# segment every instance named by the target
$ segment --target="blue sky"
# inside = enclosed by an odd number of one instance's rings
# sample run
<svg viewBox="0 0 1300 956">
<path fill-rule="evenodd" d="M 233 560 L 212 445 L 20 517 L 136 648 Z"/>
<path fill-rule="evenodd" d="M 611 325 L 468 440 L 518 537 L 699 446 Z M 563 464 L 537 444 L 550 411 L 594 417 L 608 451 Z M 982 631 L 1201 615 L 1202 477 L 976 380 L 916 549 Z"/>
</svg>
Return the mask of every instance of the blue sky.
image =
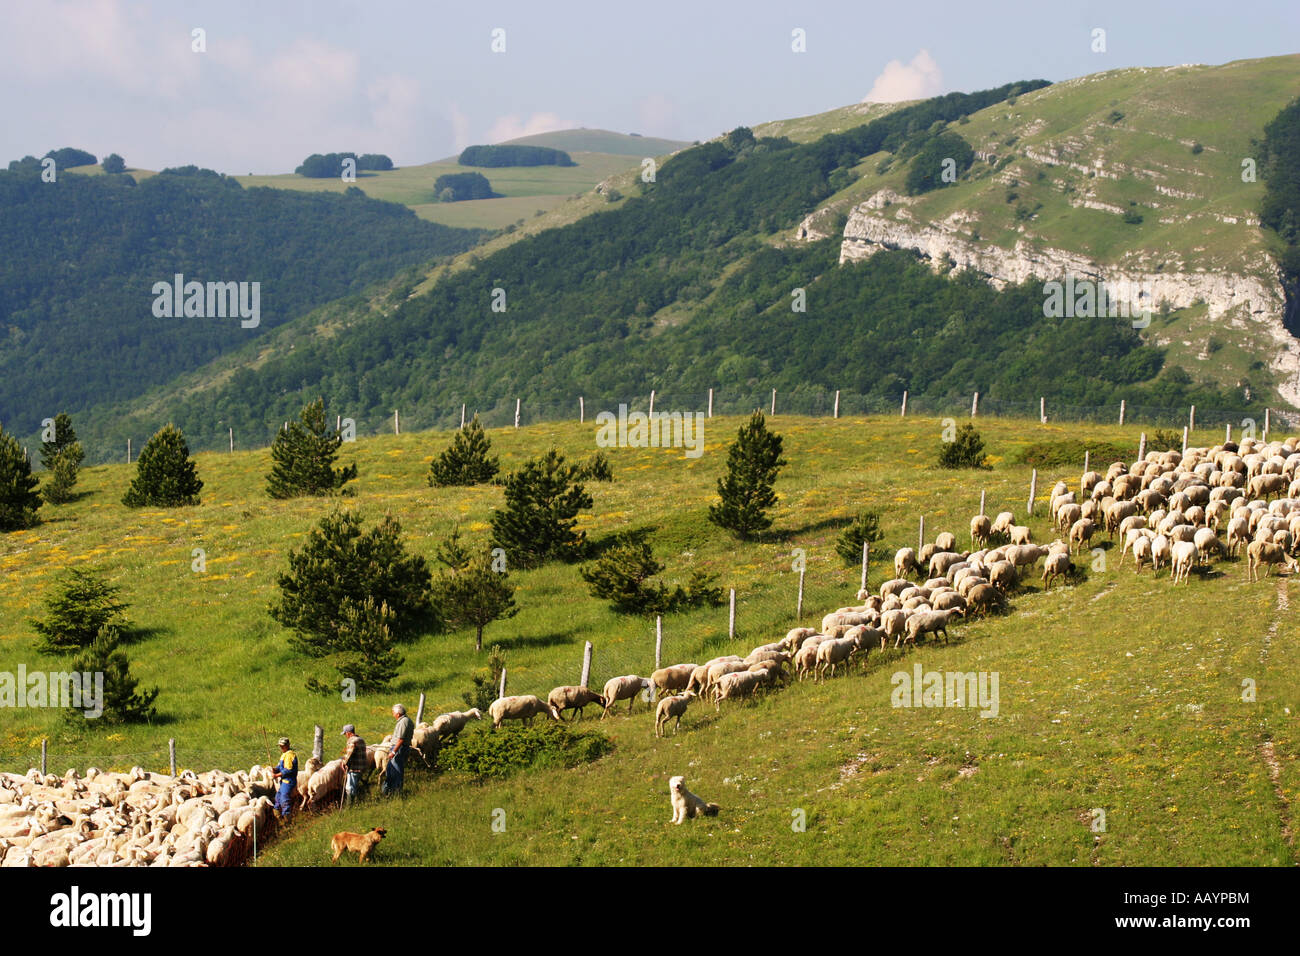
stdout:
<svg viewBox="0 0 1300 956">
<path fill-rule="evenodd" d="M 388 153 L 400 166 L 442 158 L 469 144 L 577 125 L 691 140 L 708 138 L 738 125 L 817 112 L 865 99 L 900 99 L 984 88 L 1027 77 L 1058 80 L 1120 67 L 1205 63 L 1295 53 L 1300 35 L 1300 5 L 1293 0 L 1232 3 L 914 2 L 609 2 L 444 3 L 440 2 L 135 2 L 100 0 L 9 3 L 0 35 L 0 79 L 7 94 L 0 140 L 0 162 L 64 145 L 122 154 L 130 165 L 151 168 L 192 163 L 234 173 L 289 171 L 309 153 L 342 150 Z M 206 53 L 192 51 L 192 29 L 206 31 Z M 491 52 L 493 29 L 505 29 L 505 53 Z M 1093 29 L 1106 30 L 1106 52 L 1091 50 Z M 806 53 L 791 50 L 794 29 L 806 31 Z"/>
</svg>

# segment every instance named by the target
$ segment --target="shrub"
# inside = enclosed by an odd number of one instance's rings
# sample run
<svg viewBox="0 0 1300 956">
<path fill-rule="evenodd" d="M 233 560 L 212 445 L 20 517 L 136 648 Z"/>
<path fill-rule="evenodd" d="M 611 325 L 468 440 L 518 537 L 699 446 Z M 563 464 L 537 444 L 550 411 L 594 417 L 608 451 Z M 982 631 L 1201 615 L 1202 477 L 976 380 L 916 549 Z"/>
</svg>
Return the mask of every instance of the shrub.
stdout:
<svg viewBox="0 0 1300 956">
<path fill-rule="evenodd" d="M 874 543 L 883 538 L 878 513 L 868 510 L 862 510 L 857 517 L 836 539 L 835 550 L 848 565 L 860 565 L 863 542 Z"/>
<path fill-rule="evenodd" d="M 85 721 L 96 724 L 151 723 L 156 715 L 154 704 L 159 692 L 157 688 L 137 691 L 139 680 L 130 674 L 130 663 L 124 651 L 119 649 L 119 632 L 113 626 L 104 626 L 91 644 L 74 659 L 72 670 L 77 672 L 103 675 L 102 713 L 94 718 L 86 717 L 85 708 L 64 710 L 64 718 L 74 722 Z"/>
<path fill-rule="evenodd" d="M 462 734 L 456 742 L 442 749 L 437 757 L 440 767 L 482 778 L 502 778 L 520 770 L 562 768 L 569 768 L 594 761 L 615 749 L 613 743 L 603 732 L 595 730 L 578 731 L 549 721 L 545 724 L 531 727 L 520 725 L 496 731 L 478 730 Z"/>
<path fill-rule="evenodd" d="M 1127 224 L 1139 224 L 1143 222 L 1143 216 L 1134 209 L 1130 208 L 1125 210 L 1122 219 Z"/>
<path fill-rule="evenodd" d="M 1082 468 L 1085 452 L 1089 453 L 1090 465 L 1094 470 L 1103 471 L 1111 462 L 1127 460 L 1136 450 L 1109 443 L 1099 442 L 1086 442 L 1076 439 L 1066 439 L 1057 441 L 1032 443 L 1016 454 L 1016 461 L 1037 468 Z"/>
<path fill-rule="evenodd" d="M 468 709 L 476 708 L 486 714 L 491 703 L 497 699 L 497 694 L 500 684 L 500 676 L 506 665 L 504 653 L 499 645 L 493 645 L 490 650 L 486 672 L 481 671 L 471 676 L 472 684 L 470 690 L 462 694 L 462 699 Z"/>
<path fill-rule="evenodd" d="M 117 174 L 125 172 L 127 168 L 122 157 L 116 153 L 112 153 L 105 157 L 100 166 L 106 174 Z"/>
<path fill-rule="evenodd" d="M 0 531 L 20 530 L 34 526 L 37 522 L 37 510 L 41 504 L 41 497 L 37 490 L 39 481 L 32 473 L 30 463 L 17 439 L 5 432 L 0 424 Z"/>
<path fill-rule="evenodd" d="M 327 429 L 323 399 L 318 399 L 302 408 L 299 421 L 290 422 L 287 428 L 278 432 L 271 450 L 273 464 L 268 480 L 268 494 L 275 499 L 326 495 L 338 490 L 347 482 L 357 477 L 356 463 L 340 469 L 333 468 L 342 440 L 338 432 Z"/>
<path fill-rule="evenodd" d="M 476 651 L 481 651 L 484 627 L 496 620 L 513 617 L 518 611 L 513 599 L 514 587 L 509 581 L 504 562 L 486 554 L 475 556 L 459 545 L 459 529 L 454 527 L 451 537 L 439 548 L 438 557 L 448 567 L 433 584 L 433 602 L 444 625 L 449 628 L 472 627 L 476 629 Z"/>
<path fill-rule="evenodd" d="M 610 461 L 607 455 L 603 451 L 599 451 L 578 466 L 577 477 L 582 480 L 590 480 L 604 482 L 611 482 L 615 480 Z"/>
<path fill-rule="evenodd" d="M 459 201 L 492 198 L 498 196 L 492 190 L 489 180 L 480 173 L 472 172 L 443 174 L 437 178 L 433 188 L 442 201 Z M 451 190 L 451 200 L 441 199 L 445 190 Z"/>
<path fill-rule="evenodd" d="M 783 438 L 767 429 L 763 412 L 755 411 L 748 423 L 739 429 L 737 440 L 728 448 L 728 471 L 726 477 L 718 479 L 719 504 L 709 506 L 708 519 L 720 527 L 731 531 L 743 540 L 771 526 L 772 520 L 766 513 L 778 503 L 773 488 L 779 469 L 787 463 L 781 456 Z"/>
<path fill-rule="evenodd" d="M 939 451 L 939 465 L 944 468 L 954 469 L 959 468 L 987 468 L 987 457 L 984 453 L 984 443 L 974 425 L 968 422 L 959 428 L 954 441 L 941 443 Z"/>
<path fill-rule="evenodd" d="M 77 480 L 80 465 L 84 457 L 84 453 L 79 442 L 73 442 L 58 452 L 52 464 L 49 483 L 42 487 L 41 491 L 46 501 L 52 504 L 61 504 L 72 500 L 72 490 Z"/>
<path fill-rule="evenodd" d="M 593 501 L 578 479 L 576 465 L 566 464 L 562 455 L 552 448 L 545 456 L 531 459 L 505 479 L 505 508 L 494 510 L 491 517 L 493 546 L 504 548 L 512 563 L 525 568 L 539 565 L 549 558 L 572 560 L 581 557 L 586 545 L 586 532 L 574 531 L 578 511 L 592 508 Z"/>
<path fill-rule="evenodd" d="M 701 571 L 694 571 L 686 589 L 679 585 L 671 589 L 661 582 L 650 580 L 662 572 L 665 566 L 654 558 L 648 538 L 653 529 L 644 528 L 621 533 L 610 547 L 591 566 L 580 569 L 580 575 L 588 584 L 592 596 L 610 601 L 615 612 L 650 615 L 669 613 L 700 606 L 719 606 L 722 602 L 721 589 L 712 586 L 713 577 Z"/>
<path fill-rule="evenodd" d="M 469 424 L 456 432 L 449 447 L 431 462 L 428 481 L 431 486 L 468 486 L 491 481 L 499 471 L 498 459 L 488 457 L 491 445 L 476 414 Z"/>
<path fill-rule="evenodd" d="M 197 476 L 195 464 L 190 457 L 188 446 L 180 430 L 170 423 L 157 432 L 148 442 L 138 458 L 136 475 L 122 501 L 127 507 L 171 507 L 199 504 L 199 496 L 203 483 Z"/>
<path fill-rule="evenodd" d="M 1149 438 L 1146 447 L 1148 451 L 1162 451 L 1176 450 L 1181 451 L 1183 436 L 1181 430 L 1171 430 L 1157 429 Z"/>
<path fill-rule="evenodd" d="M 386 604 L 376 604 L 370 597 L 360 602 L 346 597 L 340 605 L 340 625 L 337 636 L 337 648 L 334 664 L 341 679 L 353 681 L 356 689 L 366 691 L 384 691 L 398 675 L 398 671 L 405 659 L 396 652 L 390 628 L 392 613 Z M 336 689 L 314 678 L 307 680 L 308 689 L 321 694 L 334 694 Z"/>
<path fill-rule="evenodd" d="M 289 572 L 278 576 L 281 599 L 268 609 L 273 620 L 294 631 L 289 644 L 312 658 L 349 650 L 348 623 L 344 610 L 346 602 L 364 603 L 368 598 L 389 608 L 392 616 L 386 623 L 393 637 L 400 641 L 414 636 L 433 624 L 430 574 L 422 556 L 408 554 L 401 540 L 400 523 L 386 515 L 375 528 L 362 532 L 360 515 L 335 509 L 312 529 L 301 551 L 288 553 Z"/>
<path fill-rule="evenodd" d="M 45 601 L 47 612 L 44 618 L 30 620 L 31 626 L 42 638 L 36 648 L 43 653 L 59 653 L 88 647 L 106 626 L 119 633 L 130 627 L 123 613 L 127 606 L 116 599 L 121 587 L 103 581 L 100 572 L 72 568 L 67 570 Z"/>
</svg>

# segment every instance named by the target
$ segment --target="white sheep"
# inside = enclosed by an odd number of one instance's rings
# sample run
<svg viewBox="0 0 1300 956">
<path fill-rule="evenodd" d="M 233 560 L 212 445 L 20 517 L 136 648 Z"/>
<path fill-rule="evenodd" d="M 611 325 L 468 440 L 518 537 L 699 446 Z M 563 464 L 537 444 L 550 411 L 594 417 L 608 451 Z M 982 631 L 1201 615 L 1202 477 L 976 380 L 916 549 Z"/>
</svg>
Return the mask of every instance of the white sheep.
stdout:
<svg viewBox="0 0 1300 956">
<path fill-rule="evenodd" d="M 674 736 L 679 728 L 681 718 L 686 712 L 688 705 L 695 697 L 694 693 L 688 692 L 678 695 L 665 697 L 659 701 L 656 712 L 655 735 L 658 739 L 663 737 L 663 729 L 669 719 L 675 719 Z"/>
<path fill-rule="evenodd" d="M 494 729 L 499 728 L 505 720 L 523 720 L 527 725 L 531 725 L 533 718 L 540 714 L 545 714 L 558 723 L 560 719 L 558 713 L 548 703 L 533 695 L 515 695 L 496 699 L 489 707 L 489 713 L 492 718 Z"/>
<path fill-rule="evenodd" d="M 626 675 L 612 678 L 605 684 L 602 695 L 606 699 L 602 719 L 606 717 L 615 704 L 622 700 L 627 699 L 629 703 L 628 713 L 631 713 L 636 696 L 642 691 L 648 689 L 651 685 L 650 679 L 634 675 Z"/>
</svg>

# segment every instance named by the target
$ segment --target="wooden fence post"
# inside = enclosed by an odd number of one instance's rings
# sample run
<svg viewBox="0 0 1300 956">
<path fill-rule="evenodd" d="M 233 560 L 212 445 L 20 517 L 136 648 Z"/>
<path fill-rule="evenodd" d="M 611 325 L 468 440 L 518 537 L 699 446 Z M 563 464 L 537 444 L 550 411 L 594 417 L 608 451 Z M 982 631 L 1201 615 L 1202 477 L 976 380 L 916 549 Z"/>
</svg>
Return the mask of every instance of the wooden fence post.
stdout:
<svg viewBox="0 0 1300 956">
<path fill-rule="evenodd" d="M 774 417 L 775 413 L 776 391 L 775 387 L 772 390 L 770 415 Z"/>
<path fill-rule="evenodd" d="M 585 402 L 583 396 L 579 396 L 580 414 L 580 424 L 585 423 Z"/>
<path fill-rule="evenodd" d="M 323 727 L 319 725 L 314 725 L 314 731 L 312 755 L 318 760 L 323 761 L 323 754 L 324 732 Z"/>
<path fill-rule="evenodd" d="M 798 621 L 802 622 L 802 612 L 804 592 L 804 585 L 805 569 L 801 569 L 799 573 L 798 598 L 797 601 L 797 612 L 796 617 Z"/>
<path fill-rule="evenodd" d="M 663 641 L 662 628 L 662 620 L 661 616 L 656 616 L 656 631 L 655 654 L 655 670 L 659 670 L 662 666 L 662 645 Z"/>
<path fill-rule="evenodd" d="M 925 539 L 925 519 L 924 515 L 921 515 L 919 520 L 918 543 L 918 556 L 920 551 L 924 547 Z"/>
<path fill-rule="evenodd" d="M 1040 423 L 1045 424 L 1047 423 L 1047 417 L 1045 411 L 1045 397 L 1040 396 Z"/>
<path fill-rule="evenodd" d="M 980 506 L 979 515 L 986 515 L 986 490 L 981 488 Z"/>
<path fill-rule="evenodd" d="M 1037 470 L 1033 469 L 1031 476 L 1031 480 L 1028 503 L 1028 512 L 1029 516 L 1033 516 L 1033 511 L 1036 494 Z"/>
<path fill-rule="evenodd" d="M 866 591 L 868 576 L 869 548 L 868 541 L 863 541 L 861 573 L 861 589 Z"/>
<path fill-rule="evenodd" d="M 1090 459 L 1090 450 L 1085 450 L 1084 473 L 1086 473 L 1089 471 Z"/>
<path fill-rule="evenodd" d="M 979 393 L 975 392 L 973 395 L 971 410 L 971 417 L 973 418 L 977 416 Z"/>
<path fill-rule="evenodd" d="M 400 435 L 400 425 L 399 410 L 395 409 L 394 412 L 394 425 L 395 435 Z"/>
<path fill-rule="evenodd" d="M 900 413 L 900 417 L 905 417 L 907 408 L 908 396 L 908 392 L 906 389 L 903 393 L 901 408 Z"/>
<path fill-rule="evenodd" d="M 462 402 L 462 407 L 460 423 L 460 429 L 464 429 L 465 425 L 466 413 L 466 404 Z"/>
<path fill-rule="evenodd" d="M 1126 406 L 1126 400 L 1121 400 L 1120 406 L 1119 417 L 1119 425 L 1124 425 Z"/>
<path fill-rule="evenodd" d="M 1266 442 L 1270 427 L 1270 408 L 1265 408 L 1265 418 L 1263 434 L 1263 438 Z"/>
<path fill-rule="evenodd" d="M 176 743 L 175 738 L 170 738 L 168 743 L 169 757 L 170 774 L 173 778 L 177 775 L 176 760 Z"/>
<path fill-rule="evenodd" d="M 130 465 L 131 459 L 131 440 L 132 439 L 128 438 L 127 443 L 127 448 L 126 463 Z"/>
<path fill-rule="evenodd" d="M 1188 438 L 1189 426 L 1184 426 L 1183 432 L 1182 451 L 1182 455 L 1185 456 L 1188 442 Z"/>
<path fill-rule="evenodd" d="M 229 442 L 230 452 L 233 453 L 233 427 L 229 427 Z"/>
<path fill-rule="evenodd" d="M 507 670 L 504 666 L 501 672 L 498 690 L 498 698 L 504 698 L 507 682 Z"/>
<path fill-rule="evenodd" d="M 588 685 L 593 654 L 594 646 L 591 641 L 585 642 L 580 682 L 581 687 L 586 688 Z"/>
<path fill-rule="evenodd" d="M 708 409 L 707 418 L 713 418 L 714 390 L 711 386 L 708 391 Z"/>
<path fill-rule="evenodd" d="M 426 693 L 420 692 L 415 720 L 416 727 L 421 723 L 426 702 Z"/>
<path fill-rule="evenodd" d="M 1191 405 L 1190 407 L 1188 429 L 1190 431 L 1194 431 L 1195 421 L 1195 405 Z"/>
<path fill-rule="evenodd" d="M 516 401 L 516 406 L 514 420 L 514 426 L 516 429 L 519 427 L 521 399 L 517 398 Z"/>
<path fill-rule="evenodd" d="M 1138 454 L 1138 461 L 1145 460 L 1146 452 L 1146 445 L 1147 441 L 1145 432 L 1141 432 Z"/>
<path fill-rule="evenodd" d="M 735 637 L 736 600 L 736 593 L 734 588 L 730 588 L 730 595 L 729 626 L 729 639 L 734 641 Z"/>
<path fill-rule="evenodd" d="M 652 417 L 654 413 L 655 393 L 653 388 L 650 393 L 649 404 L 648 417 Z"/>
<path fill-rule="evenodd" d="M 834 405 L 833 418 L 838 419 L 839 415 L 840 395 L 840 390 L 836 390 L 835 395 Z"/>
<path fill-rule="evenodd" d="M 1226 424 L 1225 437 L 1225 443 L 1231 442 L 1231 437 L 1232 427 L 1231 423 Z"/>
</svg>

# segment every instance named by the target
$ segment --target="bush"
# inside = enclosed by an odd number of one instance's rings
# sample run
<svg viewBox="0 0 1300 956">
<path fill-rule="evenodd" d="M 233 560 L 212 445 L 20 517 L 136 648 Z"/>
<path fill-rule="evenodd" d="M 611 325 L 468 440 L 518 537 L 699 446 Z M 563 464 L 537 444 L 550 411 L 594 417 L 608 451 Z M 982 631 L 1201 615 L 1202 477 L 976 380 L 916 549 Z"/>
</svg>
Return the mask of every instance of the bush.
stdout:
<svg viewBox="0 0 1300 956">
<path fill-rule="evenodd" d="M 41 504 L 41 496 L 36 489 L 40 481 L 31 473 L 31 465 L 17 439 L 5 432 L 0 424 L 0 532 L 24 529 L 34 526 L 37 522 L 37 510 Z"/>
<path fill-rule="evenodd" d="M 544 456 L 530 460 L 505 479 L 505 508 L 494 510 L 491 516 L 493 546 L 504 548 L 512 564 L 525 568 L 539 565 L 549 558 L 576 560 L 586 549 L 586 532 L 575 530 L 578 511 L 592 508 L 593 501 L 577 477 L 577 466 L 566 464 L 562 456 L 553 448 Z"/>
<path fill-rule="evenodd" d="M 1168 430 L 1158 429 L 1148 438 L 1147 451 L 1165 451 L 1174 450 L 1181 451 L 1183 438 L 1181 430 Z"/>
<path fill-rule="evenodd" d="M 110 174 L 115 174 L 124 173 L 127 168 L 122 157 L 114 152 L 103 159 L 101 166 L 104 172 Z"/>
<path fill-rule="evenodd" d="M 572 166 L 577 165 L 566 152 L 551 148 L 538 146 L 503 144 L 501 145 L 477 145 L 466 147 L 459 156 L 457 161 L 459 165 L 480 167 L 537 166 L 549 165 L 562 166 Z"/>
<path fill-rule="evenodd" d="M 440 201 L 460 201 L 493 198 L 497 196 L 492 190 L 489 180 L 481 174 L 476 172 L 444 174 L 438 177 L 434 184 L 434 192 L 439 195 Z M 451 199 L 445 199 L 441 197 L 450 190 Z"/>
<path fill-rule="evenodd" d="M 613 741 L 598 730 L 576 730 L 547 720 L 546 724 L 531 727 L 520 725 L 496 731 L 481 730 L 462 734 L 456 742 L 442 749 L 437 759 L 442 769 L 462 772 L 478 778 L 502 778 L 521 770 L 561 768 L 570 768 L 595 761 L 614 749 Z"/>
<path fill-rule="evenodd" d="M 713 577 L 701 571 L 694 572 L 686 589 L 679 585 L 672 589 L 651 579 L 662 572 L 665 566 L 654 558 L 648 538 L 653 528 L 622 532 L 593 565 L 580 569 L 580 575 L 588 584 L 593 597 L 609 600 L 615 612 L 650 615 L 670 613 L 699 606 L 719 606 L 722 602 L 721 589 L 712 586 Z"/>
<path fill-rule="evenodd" d="M 578 466 L 577 477 L 581 480 L 590 480 L 604 482 L 611 482 L 615 480 L 610 461 L 607 455 L 603 451 L 599 451 Z"/>
<path fill-rule="evenodd" d="M 1016 461 L 1037 468 L 1082 468 L 1085 452 L 1089 453 L 1090 466 L 1095 470 L 1102 471 L 1113 461 L 1127 461 L 1136 450 L 1109 443 L 1087 442 L 1076 439 L 1066 439 L 1058 441 L 1033 443 L 1017 453 Z"/>
<path fill-rule="evenodd" d="M 1130 208 L 1125 210 L 1122 219 L 1127 224 L 1141 224 L 1143 221 L 1143 216 L 1134 209 Z"/>
<path fill-rule="evenodd" d="M 156 715 L 154 704 L 159 692 L 157 688 L 137 692 L 138 680 L 130 674 L 130 663 L 125 653 L 119 649 L 119 634 L 115 627 L 107 626 L 101 630 L 92 643 L 77 656 L 72 665 L 72 671 L 103 675 L 102 713 L 96 718 L 85 717 L 85 708 L 64 710 L 64 717 L 70 721 L 102 724 L 151 723 Z"/>
<path fill-rule="evenodd" d="M 76 483 L 80 465 L 84 457 L 84 453 L 79 442 L 73 442 L 58 452 L 52 464 L 49 483 L 42 487 L 41 491 L 46 501 L 51 504 L 59 504 L 71 501 L 73 497 L 72 490 Z"/>
<path fill-rule="evenodd" d="M 351 650 L 345 606 L 348 601 L 361 605 L 368 599 L 388 606 L 392 616 L 386 623 L 395 640 L 407 640 L 432 625 L 431 578 L 423 557 L 408 554 L 402 542 L 400 523 L 386 515 L 377 526 L 363 533 L 359 514 L 335 509 L 312 529 L 301 551 L 288 553 L 289 572 L 278 576 L 281 599 L 268 609 L 273 620 L 294 631 L 289 644 L 299 651 L 313 657 Z"/>
<path fill-rule="evenodd" d="M 500 676 L 506 665 L 504 653 L 499 645 L 493 645 L 490 650 L 486 670 L 472 675 L 472 684 L 470 690 L 461 695 L 467 709 L 476 708 L 486 714 L 491 703 L 497 699 L 497 694 L 500 684 Z"/>
<path fill-rule="evenodd" d="M 279 430 L 271 450 L 273 465 L 268 480 L 268 493 L 272 498 L 284 499 L 302 496 L 322 496 L 340 490 L 345 483 L 357 477 L 356 463 L 340 469 L 333 468 L 342 440 L 338 432 L 327 429 L 323 400 L 319 399 L 301 409 L 299 421 L 290 422 L 287 429 Z"/>
<path fill-rule="evenodd" d="M 44 618 L 30 620 L 31 626 L 43 639 L 37 643 L 37 650 L 43 653 L 60 653 L 89 647 L 106 626 L 119 634 L 130 626 L 124 615 L 127 605 L 116 600 L 120 587 L 106 583 L 96 572 L 73 568 L 67 570 L 45 601 L 47 612 Z"/>
<path fill-rule="evenodd" d="M 967 423 L 960 427 L 953 442 L 942 442 L 939 451 L 939 465 L 944 468 L 952 469 L 961 468 L 988 468 L 987 457 L 984 453 L 984 442 L 973 424 Z"/>
<path fill-rule="evenodd" d="M 499 471 L 498 459 L 487 457 L 492 446 L 476 414 L 469 424 L 455 433 L 450 446 L 441 453 L 431 464 L 427 480 L 431 486 L 469 486 L 490 482 Z"/>
<path fill-rule="evenodd" d="M 873 544 L 883 538 L 883 532 L 880 527 L 879 516 L 875 511 L 863 510 L 851 524 L 836 539 L 835 550 L 848 565 L 860 565 L 862 552 L 862 547 L 864 542 Z"/>
<path fill-rule="evenodd" d="M 181 431 L 172 424 L 168 424 L 158 431 L 148 442 L 138 458 L 136 475 L 122 501 L 127 507 L 172 507 L 199 504 L 199 496 L 203 483 L 197 476 L 195 464 L 190 458 L 188 446 Z"/>
</svg>

